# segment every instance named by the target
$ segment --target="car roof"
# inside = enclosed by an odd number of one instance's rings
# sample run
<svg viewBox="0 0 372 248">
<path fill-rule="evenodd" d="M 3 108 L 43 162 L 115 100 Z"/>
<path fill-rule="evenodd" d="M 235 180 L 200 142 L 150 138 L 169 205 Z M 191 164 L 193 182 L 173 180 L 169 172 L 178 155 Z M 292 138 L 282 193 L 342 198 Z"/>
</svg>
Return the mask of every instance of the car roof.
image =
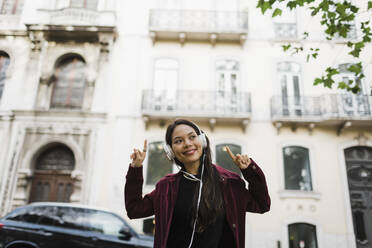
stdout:
<svg viewBox="0 0 372 248">
<path fill-rule="evenodd" d="M 81 208 L 95 210 L 104 211 L 112 213 L 114 213 L 112 210 L 106 209 L 105 208 L 88 205 L 86 205 L 78 203 L 72 203 L 54 202 L 35 202 L 24 206 L 24 207 L 33 206 L 49 206 L 64 207 L 68 207 Z"/>
</svg>

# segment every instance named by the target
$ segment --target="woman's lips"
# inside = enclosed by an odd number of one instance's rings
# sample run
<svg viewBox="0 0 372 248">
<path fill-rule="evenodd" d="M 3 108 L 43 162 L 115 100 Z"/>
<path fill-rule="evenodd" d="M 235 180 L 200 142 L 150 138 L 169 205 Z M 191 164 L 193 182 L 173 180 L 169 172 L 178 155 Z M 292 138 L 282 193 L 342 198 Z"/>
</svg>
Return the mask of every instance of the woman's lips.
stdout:
<svg viewBox="0 0 372 248">
<path fill-rule="evenodd" d="M 189 150 L 182 153 L 185 155 L 193 155 L 196 151 L 196 149 L 192 149 L 194 150 Z"/>
</svg>

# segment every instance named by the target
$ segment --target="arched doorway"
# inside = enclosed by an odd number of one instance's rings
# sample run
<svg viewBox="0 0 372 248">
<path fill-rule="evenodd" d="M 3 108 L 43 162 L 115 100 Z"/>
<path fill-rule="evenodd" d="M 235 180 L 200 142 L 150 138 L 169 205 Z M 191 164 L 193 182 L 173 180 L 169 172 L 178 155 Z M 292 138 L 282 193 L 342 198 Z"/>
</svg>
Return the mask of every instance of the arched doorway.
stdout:
<svg viewBox="0 0 372 248">
<path fill-rule="evenodd" d="M 75 158 L 73 152 L 66 146 L 59 143 L 50 145 L 35 159 L 34 172 L 29 200 L 29 202 L 51 201 L 58 202 L 70 202 L 70 197 L 73 192 L 73 180 L 71 177 L 71 173 L 75 166 Z"/>
<path fill-rule="evenodd" d="M 355 237 L 356 238 L 357 248 L 372 248 L 372 148 L 370 147 L 358 146 L 349 148 L 344 150 L 345 156 L 349 190 Z"/>
</svg>

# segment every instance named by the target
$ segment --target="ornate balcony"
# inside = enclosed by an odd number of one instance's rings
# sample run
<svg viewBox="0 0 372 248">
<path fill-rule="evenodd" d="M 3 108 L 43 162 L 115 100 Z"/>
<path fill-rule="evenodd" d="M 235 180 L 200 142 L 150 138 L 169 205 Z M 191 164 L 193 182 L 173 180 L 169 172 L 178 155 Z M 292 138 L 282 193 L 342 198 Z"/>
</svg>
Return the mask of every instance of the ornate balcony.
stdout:
<svg viewBox="0 0 372 248">
<path fill-rule="evenodd" d="M 311 129 L 318 125 L 338 126 L 338 133 L 340 133 L 343 129 L 352 125 L 355 126 L 370 126 L 372 123 L 372 96 L 366 95 L 340 94 L 329 94 L 312 97 L 306 96 L 294 97 L 273 96 L 271 100 L 271 119 L 279 129 L 284 124 L 289 124 L 293 127 L 299 124 L 306 124 Z"/>
<path fill-rule="evenodd" d="M 233 42 L 242 44 L 245 42 L 248 29 L 248 16 L 247 12 L 221 11 L 191 10 L 176 10 L 154 9 L 150 11 L 149 29 L 151 37 L 154 42 L 158 40 L 179 40 L 183 44 L 186 40 L 203 41 L 207 41 L 212 43 L 213 46 L 216 42 Z"/>
<path fill-rule="evenodd" d="M 98 11 L 85 8 L 69 7 L 68 8 L 56 9 L 42 9 L 38 11 L 42 14 L 42 19 L 40 19 L 40 22 L 51 25 L 57 25 L 80 26 L 115 26 L 115 13 L 111 11 Z"/>
<path fill-rule="evenodd" d="M 38 33 L 42 32 L 45 39 L 53 41 L 60 41 L 71 40 L 89 42 L 96 42 L 105 43 L 107 38 L 103 36 L 109 36 L 111 41 L 113 36 L 115 36 L 115 27 L 116 17 L 114 11 L 98 11 L 86 8 L 68 7 L 67 8 L 57 9 L 39 9 L 37 17 L 34 17 L 27 22 L 26 26 L 29 33 L 31 32 Z"/>
<path fill-rule="evenodd" d="M 214 125 L 220 123 L 237 123 L 241 125 L 244 131 L 249 122 L 251 113 L 251 108 L 250 93 L 244 92 L 233 94 L 224 92 L 208 91 L 180 90 L 171 95 L 169 93 L 153 90 L 144 90 L 142 97 L 142 114 L 146 122 L 154 120 L 162 122 L 179 117 L 193 118 L 194 120 L 203 121 L 207 121 L 213 130 Z"/>
</svg>

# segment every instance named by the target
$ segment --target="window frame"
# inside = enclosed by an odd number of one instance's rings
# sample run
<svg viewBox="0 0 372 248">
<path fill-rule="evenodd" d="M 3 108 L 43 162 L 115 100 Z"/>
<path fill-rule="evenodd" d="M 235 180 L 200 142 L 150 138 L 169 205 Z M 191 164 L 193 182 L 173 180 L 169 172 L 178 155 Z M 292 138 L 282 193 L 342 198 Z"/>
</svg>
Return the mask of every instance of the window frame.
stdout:
<svg viewBox="0 0 372 248">
<path fill-rule="evenodd" d="M 87 89 L 89 88 L 87 76 L 88 65 L 86 61 L 81 55 L 77 54 L 65 54 L 58 58 L 55 63 L 53 75 L 52 79 L 53 79 L 51 86 L 50 84 L 51 89 L 50 90 L 49 105 L 49 109 L 52 110 L 75 110 L 80 111 L 84 109 L 85 108 L 86 94 Z M 59 106 L 54 106 L 53 101 L 56 88 L 58 81 L 56 77 L 56 73 L 58 69 L 72 63 L 75 59 L 83 63 L 84 65 L 83 74 L 84 72 L 84 80 L 82 90 L 81 101 L 81 105 L 79 106 L 72 105 L 70 104 L 63 107 Z M 73 90 L 70 91 L 71 95 L 72 95 Z M 69 60 L 72 60 L 68 62 L 65 62 Z M 71 87 L 72 89 L 75 87 Z"/>
<path fill-rule="evenodd" d="M 316 234 L 318 247 L 316 248 L 322 248 L 324 247 L 323 236 L 323 229 L 321 224 L 316 220 L 310 217 L 302 215 L 296 215 L 292 216 L 288 215 L 290 216 L 286 218 L 282 221 L 281 226 L 281 240 L 282 246 L 280 247 L 289 247 L 289 241 L 288 236 L 289 238 L 288 226 L 292 224 L 301 223 L 309 224 L 315 226 L 316 230 Z"/>
<path fill-rule="evenodd" d="M 316 150 L 314 146 L 310 143 L 305 140 L 289 140 L 279 143 L 277 146 L 277 159 L 279 162 L 278 164 L 280 167 L 278 175 L 279 179 L 279 198 L 284 199 L 294 198 L 297 199 L 312 199 L 321 200 L 321 194 L 318 189 L 318 178 L 316 173 Z M 297 146 L 307 148 L 309 152 L 309 158 L 310 170 L 312 182 L 312 191 L 290 190 L 285 189 L 285 181 L 283 149 L 284 148 L 290 146 Z"/>
<path fill-rule="evenodd" d="M 217 160 L 217 154 L 216 149 L 217 145 L 228 144 L 232 144 L 237 145 L 241 147 L 241 154 L 246 154 L 247 149 L 246 148 L 246 144 L 242 140 L 236 139 L 227 139 L 223 138 L 217 139 L 219 138 L 213 140 L 215 140 L 215 141 L 210 143 L 211 150 L 212 156 L 212 163 L 215 164 L 216 164 Z M 242 176 L 242 174 L 239 175 Z"/>
<path fill-rule="evenodd" d="M 154 102 L 155 103 L 151 104 L 154 108 L 156 104 L 155 97 L 156 97 L 155 90 L 157 87 L 158 89 L 157 85 L 156 80 L 157 82 L 157 78 L 156 76 L 159 70 L 164 72 L 165 71 L 172 71 L 177 73 L 176 78 L 175 87 L 174 85 L 175 90 L 174 95 L 175 93 L 174 99 L 171 99 L 169 105 L 165 106 L 162 105 L 163 101 L 160 101 L 160 106 L 161 108 L 166 107 L 165 109 L 160 109 L 163 111 L 168 109 L 168 107 L 173 107 L 177 108 L 177 93 L 179 90 L 181 76 L 180 75 L 181 64 L 178 58 L 172 57 L 155 57 L 152 62 L 152 72 L 151 85 L 151 89 L 154 99 L 153 97 Z M 156 63 L 163 60 L 171 60 L 177 64 L 176 68 L 163 68 L 162 66 L 158 67 Z M 170 94 L 165 94 L 168 95 Z"/>
<path fill-rule="evenodd" d="M 5 51 L 4 50 L 0 50 L 0 56 L 2 56 L 8 59 L 8 63 L 7 67 L 4 72 L 4 78 L 2 82 L 3 82 L 2 86 L 2 90 L 0 94 L 0 107 L 1 105 L 1 104 L 5 90 L 6 85 L 9 80 L 8 81 L 9 76 L 9 72 L 11 68 L 12 64 L 12 59 L 9 54 Z"/>
<path fill-rule="evenodd" d="M 25 0 L 2 0 L 0 3 L 0 15 L 13 16 L 21 16 L 23 11 L 24 3 L 25 5 Z M 3 13 L 5 4 L 5 2 L 10 2 L 11 6 L 11 10 L 12 9 L 10 13 Z"/>
<path fill-rule="evenodd" d="M 143 166 L 144 168 L 143 174 L 144 180 L 144 193 L 148 193 L 152 191 L 154 189 L 157 182 L 154 184 L 147 184 L 148 169 L 149 167 L 149 155 L 150 155 L 149 151 L 149 147 L 151 143 L 158 142 L 164 142 L 164 138 L 159 138 L 153 137 L 155 138 L 147 139 L 148 143 L 148 151 L 146 154 L 145 162 Z M 172 169 L 170 173 L 176 173 L 178 172 L 178 168 L 175 163 L 172 162 Z"/>
</svg>

